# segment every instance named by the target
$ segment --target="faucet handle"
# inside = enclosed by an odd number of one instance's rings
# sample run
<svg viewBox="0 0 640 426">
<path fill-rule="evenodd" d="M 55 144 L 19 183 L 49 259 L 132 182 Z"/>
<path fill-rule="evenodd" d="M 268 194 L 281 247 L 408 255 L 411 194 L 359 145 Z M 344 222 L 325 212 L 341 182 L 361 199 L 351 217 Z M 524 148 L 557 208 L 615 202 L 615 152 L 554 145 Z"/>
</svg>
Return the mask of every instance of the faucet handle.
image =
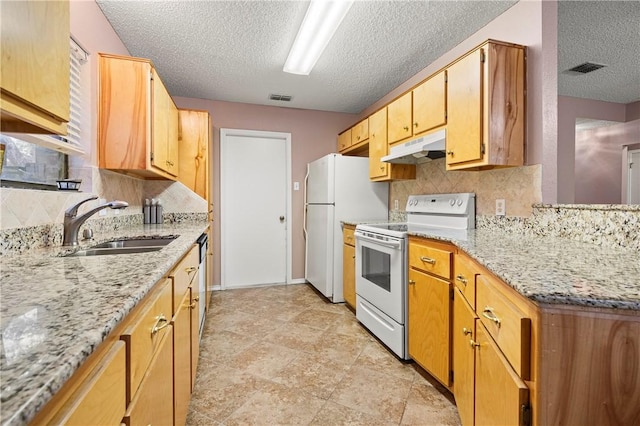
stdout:
<svg viewBox="0 0 640 426">
<path fill-rule="evenodd" d="M 91 197 L 86 199 L 68 208 L 65 212 L 65 217 L 68 217 L 72 218 L 76 216 L 78 208 L 83 204 L 89 201 L 95 200 L 98 199 L 98 196 L 93 196 Z"/>
</svg>

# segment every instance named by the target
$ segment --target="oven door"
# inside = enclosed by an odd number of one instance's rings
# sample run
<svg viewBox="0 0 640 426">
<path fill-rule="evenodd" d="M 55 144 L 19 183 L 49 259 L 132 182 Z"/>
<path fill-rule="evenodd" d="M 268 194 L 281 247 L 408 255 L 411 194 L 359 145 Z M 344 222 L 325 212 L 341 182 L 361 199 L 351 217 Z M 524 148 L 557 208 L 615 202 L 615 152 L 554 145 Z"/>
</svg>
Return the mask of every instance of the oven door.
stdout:
<svg viewBox="0 0 640 426">
<path fill-rule="evenodd" d="M 405 263 L 406 239 L 378 235 L 363 231 L 356 230 L 356 293 L 361 297 L 376 307 L 401 325 L 405 324 L 405 294 L 404 285 L 406 270 Z"/>
</svg>

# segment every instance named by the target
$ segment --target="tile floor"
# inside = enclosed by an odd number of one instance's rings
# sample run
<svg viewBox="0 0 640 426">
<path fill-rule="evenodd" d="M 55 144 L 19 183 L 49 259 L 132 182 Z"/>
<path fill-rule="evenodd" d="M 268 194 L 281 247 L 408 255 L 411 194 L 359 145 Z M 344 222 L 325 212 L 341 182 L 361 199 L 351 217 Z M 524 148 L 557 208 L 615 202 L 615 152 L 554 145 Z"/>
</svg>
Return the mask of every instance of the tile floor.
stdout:
<svg viewBox="0 0 640 426">
<path fill-rule="evenodd" d="M 214 292 L 210 311 L 203 334 L 196 383 L 187 420 L 188 425 L 458 425 L 460 421 L 451 394 L 430 378 L 413 363 L 401 362 L 374 338 L 357 321 L 354 314 L 343 304 L 330 304 L 309 285 L 300 284 Z"/>
</svg>

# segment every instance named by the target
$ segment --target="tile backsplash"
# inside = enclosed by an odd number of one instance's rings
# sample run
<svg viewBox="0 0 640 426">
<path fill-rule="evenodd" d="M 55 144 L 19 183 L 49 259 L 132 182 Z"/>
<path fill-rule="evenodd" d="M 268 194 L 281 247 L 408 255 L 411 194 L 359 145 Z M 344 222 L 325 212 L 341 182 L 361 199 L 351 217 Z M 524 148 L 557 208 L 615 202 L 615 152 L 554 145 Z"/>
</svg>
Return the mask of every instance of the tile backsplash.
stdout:
<svg viewBox="0 0 640 426">
<path fill-rule="evenodd" d="M 532 205 L 541 202 L 542 198 L 541 185 L 541 165 L 537 165 L 479 171 L 445 171 L 445 158 L 442 158 L 417 165 L 416 179 L 392 182 L 390 188 L 390 194 L 391 206 L 396 200 L 403 211 L 409 195 L 420 194 L 427 194 L 472 192 L 476 193 L 476 214 L 481 215 L 495 215 L 495 199 L 505 199 L 507 216 L 528 217 L 532 214 Z"/>
<path fill-rule="evenodd" d="M 70 168 L 70 177 L 82 179 L 81 192 L 52 191 L 0 188 L 0 230 L 62 223 L 65 210 L 72 205 L 93 195 L 97 195 L 107 201 L 120 200 L 128 202 L 130 207 L 120 210 L 105 209 L 106 216 L 141 214 L 144 198 L 156 198 L 162 201 L 165 213 L 194 212 L 194 213 L 207 212 L 207 202 L 178 182 L 164 181 L 147 181 L 94 167 Z M 79 211 L 80 214 L 98 205 L 98 200 L 83 205 Z"/>
</svg>

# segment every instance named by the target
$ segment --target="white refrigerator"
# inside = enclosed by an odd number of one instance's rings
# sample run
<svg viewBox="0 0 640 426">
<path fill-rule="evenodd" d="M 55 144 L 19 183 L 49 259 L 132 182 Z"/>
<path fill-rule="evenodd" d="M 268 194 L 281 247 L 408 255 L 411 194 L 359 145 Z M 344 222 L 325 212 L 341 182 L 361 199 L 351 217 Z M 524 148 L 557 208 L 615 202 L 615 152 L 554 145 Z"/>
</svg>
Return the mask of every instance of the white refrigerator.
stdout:
<svg viewBox="0 0 640 426">
<path fill-rule="evenodd" d="M 343 156 L 339 154 L 330 154 L 307 164 L 307 175 L 305 179 L 305 209 L 304 234 L 306 241 L 305 266 L 305 279 L 334 303 L 343 302 L 342 263 L 343 243 L 341 221 L 386 221 L 388 217 L 388 183 L 374 182 L 369 181 L 369 158 L 363 157 Z"/>
</svg>

